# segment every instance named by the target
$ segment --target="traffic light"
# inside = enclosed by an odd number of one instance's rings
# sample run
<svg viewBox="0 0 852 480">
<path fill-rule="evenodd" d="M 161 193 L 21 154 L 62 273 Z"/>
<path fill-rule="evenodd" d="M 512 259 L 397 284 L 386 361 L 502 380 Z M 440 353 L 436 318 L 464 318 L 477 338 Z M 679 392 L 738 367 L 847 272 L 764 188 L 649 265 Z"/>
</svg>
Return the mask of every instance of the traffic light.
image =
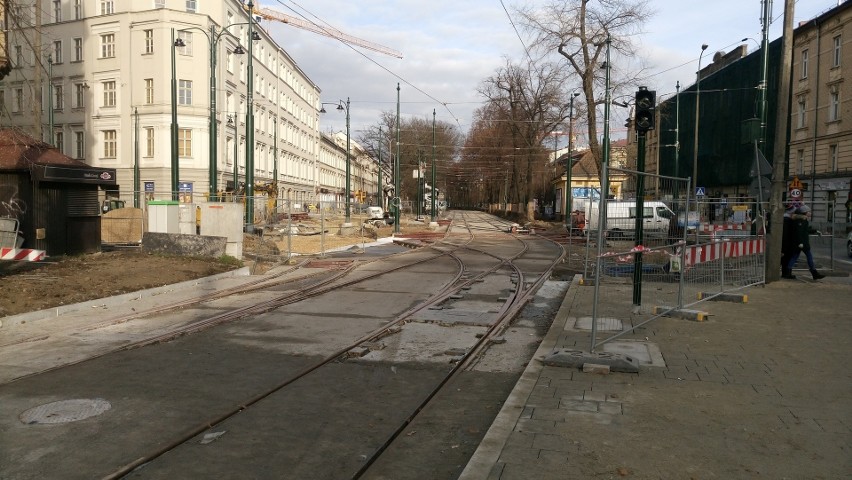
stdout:
<svg viewBox="0 0 852 480">
<path fill-rule="evenodd" d="M 636 109 L 635 118 L 635 122 L 636 128 L 639 133 L 644 133 L 655 128 L 655 91 L 648 90 L 647 87 L 641 86 L 636 93 L 635 100 Z"/>
</svg>

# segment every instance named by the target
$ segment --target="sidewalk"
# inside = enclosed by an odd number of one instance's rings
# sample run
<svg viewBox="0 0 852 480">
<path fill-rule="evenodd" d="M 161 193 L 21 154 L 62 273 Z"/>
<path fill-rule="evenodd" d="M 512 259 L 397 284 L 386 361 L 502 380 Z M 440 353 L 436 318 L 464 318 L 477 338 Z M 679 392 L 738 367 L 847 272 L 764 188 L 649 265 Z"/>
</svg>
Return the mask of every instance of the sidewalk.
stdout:
<svg viewBox="0 0 852 480">
<path fill-rule="evenodd" d="M 628 338 L 658 346 L 666 366 L 642 366 L 639 373 L 592 374 L 573 368 L 543 366 L 540 360 L 556 348 L 589 350 L 590 332 L 573 329 L 576 317 L 585 316 L 594 288 L 572 284 L 550 330 L 460 478 L 506 480 L 537 478 L 546 479 L 623 478 L 639 479 L 824 478 L 848 478 L 852 469 L 852 376 L 848 367 L 852 361 L 852 281 L 849 277 L 832 277 L 816 282 L 801 280 L 777 282 L 745 291 L 748 303 L 703 302 L 699 308 L 712 314 L 705 323 L 661 317 Z"/>
</svg>

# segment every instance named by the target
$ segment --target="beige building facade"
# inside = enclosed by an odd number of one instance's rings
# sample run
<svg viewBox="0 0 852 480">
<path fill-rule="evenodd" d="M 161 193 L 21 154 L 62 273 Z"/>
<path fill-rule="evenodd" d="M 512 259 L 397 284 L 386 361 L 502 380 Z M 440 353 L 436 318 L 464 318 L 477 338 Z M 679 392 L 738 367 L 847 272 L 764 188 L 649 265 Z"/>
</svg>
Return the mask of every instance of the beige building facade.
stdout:
<svg viewBox="0 0 852 480">
<path fill-rule="evenodd" d="M 179 183 L 181 190 L 189 189 L 195 198 L 209 192 L 211 155 L 209 128 L 212 94 L 215 100 L 215 158 L 217 191 L 237 189 L 246 179 L 246 119 L 248 92 L 248 50 L 253 56 L 254 179 L 257 184 L 275 182 L 282 197 L 297 201 L 313 201 L 320 191 L 321 175 L 329 175 L 321 166 L 320 89 L 260 25 L 253 26 L 258 36 L 249 47 L 249 19 L 245 6 L 238 0 L 207 2 L 191 0 L 23 0 L 11 3 L 8 45 L 13 71 L 0 82 L 0 121 L 53 143 L 61 152 L 94 166 L 116 168 L 121 198 L 132 194 L 136 184 L 150 199 L 171 196 L 171 85 L 174 80 L 177 106 Z M 174 47 L 172 34 L 186 46 Z"/>
<path fill-rule="evenodd" d="M 797 176 L 805 186 L 805 200 L 815 205 L 815 217 L 820 216 L 820 220 L 844 221 L 835 215 L 844 215 L 846 223 L 852 222 L 852 206 L 845 202 L 851 198 L 850 187 L 852 180 L 852 89 L 847 82 L 852 79 L 852 3 L 831 10 L 812 20 L 799 25 L 794 36 L 791 87 L 790 138 L 788 163 L 790 178 Z M 841 204 L 841 211 L 830 211 L 835 204 Z M 821 210 L 820 205 L 829 206 Z"/>
</svg>

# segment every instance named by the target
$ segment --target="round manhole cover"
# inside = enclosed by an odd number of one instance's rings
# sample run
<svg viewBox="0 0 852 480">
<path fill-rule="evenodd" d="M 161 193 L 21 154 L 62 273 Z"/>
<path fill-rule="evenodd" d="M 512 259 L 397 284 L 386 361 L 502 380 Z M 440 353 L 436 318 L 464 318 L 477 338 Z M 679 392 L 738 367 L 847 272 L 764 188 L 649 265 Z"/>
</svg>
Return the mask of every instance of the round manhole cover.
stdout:
<svg viewBox="0 0 852 480">
<path fill-rule="evenodd" d="M 19 417 L 24 424 L 53 424 L 73 422 L 99 415 L 110 409 L 111 407 L 110 403 L 103 399 L 74 399 L 54 402 L 38 406 L 24 411 Z"/>
</svg>

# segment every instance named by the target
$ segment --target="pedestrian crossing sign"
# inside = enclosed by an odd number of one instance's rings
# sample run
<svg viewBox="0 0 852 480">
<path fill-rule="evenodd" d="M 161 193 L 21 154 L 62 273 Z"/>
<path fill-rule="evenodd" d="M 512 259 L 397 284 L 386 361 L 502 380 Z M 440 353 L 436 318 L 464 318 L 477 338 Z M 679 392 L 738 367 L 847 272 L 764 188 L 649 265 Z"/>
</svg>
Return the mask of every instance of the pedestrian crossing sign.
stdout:
<svg viewBox="0 0 852 480">
<path fill-rule="evenodd" d="M 696 187 L 695 194 L 698 197 L 702 197 L 706 195 L 705 191 L 705 187 Z"/>
</svg>

